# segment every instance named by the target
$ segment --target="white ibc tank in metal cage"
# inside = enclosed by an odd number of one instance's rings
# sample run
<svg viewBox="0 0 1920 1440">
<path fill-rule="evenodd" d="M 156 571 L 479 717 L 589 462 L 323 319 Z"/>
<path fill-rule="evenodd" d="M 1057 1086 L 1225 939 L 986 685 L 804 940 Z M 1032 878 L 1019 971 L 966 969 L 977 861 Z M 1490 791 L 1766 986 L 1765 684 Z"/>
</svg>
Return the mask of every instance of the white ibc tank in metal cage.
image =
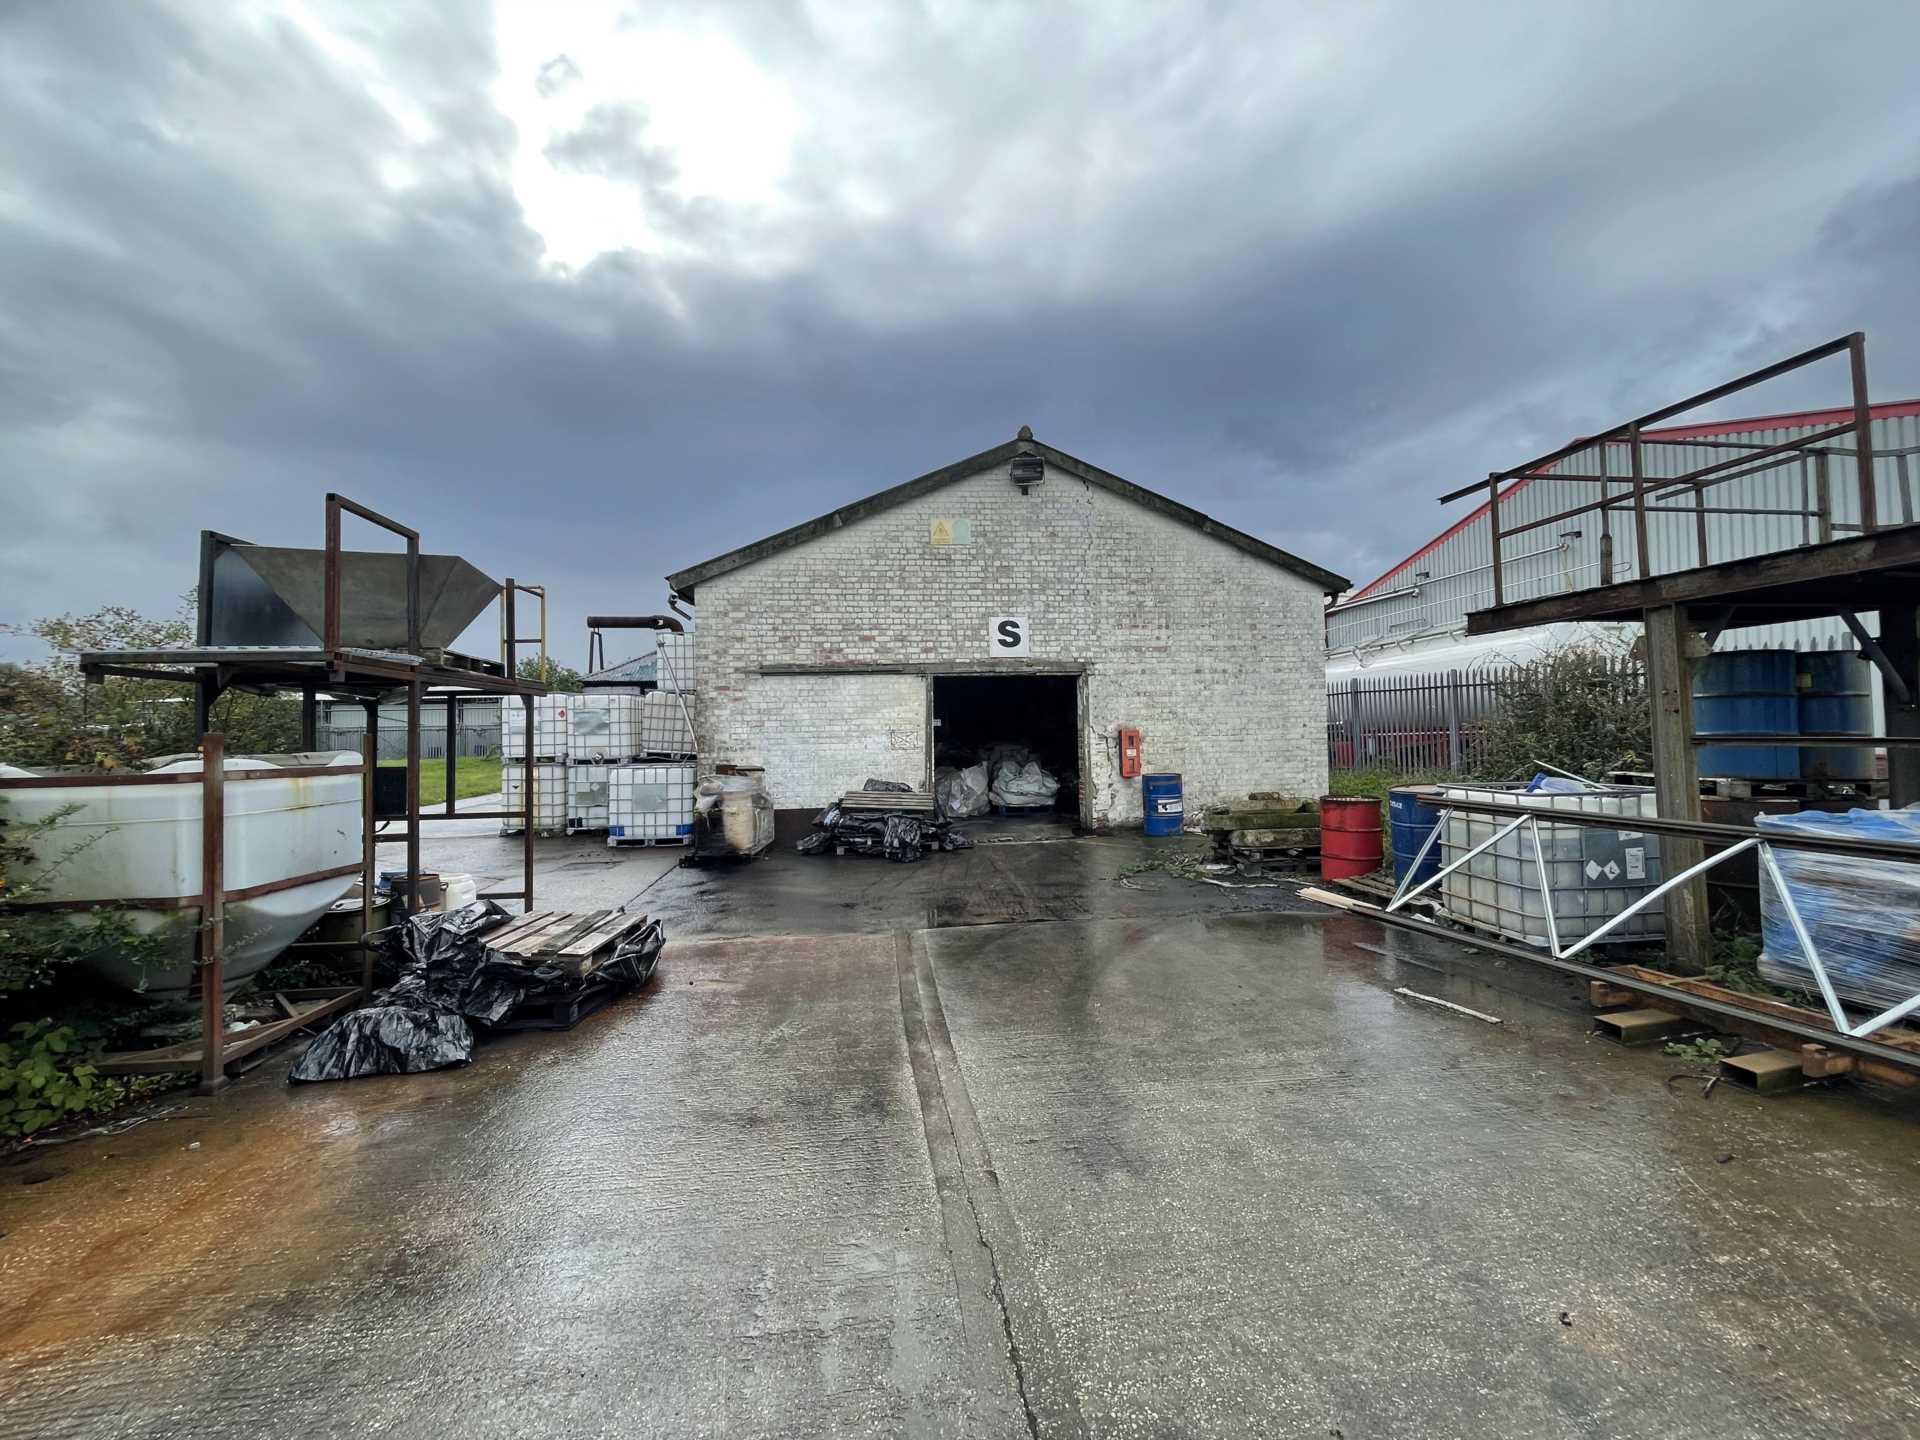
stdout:
<svg viewBox="0 0 1920 1440">
<path fill-rule="evenodd" d="M 557 832 L 566 829 L 571 796 L 570 766 L 564 763 L 538 763 L 533 766 L 533 828 L 538 832 Z M 523 763 L 508 761 L 502 767 L 503 810 L 524 810 L 526 788 Z M 509 819 L 502 822 L 501 834 L 518 834 L 524 827 L 522 820 Z"/>
<path fill-rule="evenodd" d="M 656 637 L 657 666 L 656 681 L 659 689 L 665 691 L 691 691 L 697 688 L 694 635 L 660 631 Z"/>
<path fill-rule="evenodd" d="M 1553 915 L 1559 941 L 1563 947 L 1587 935 L 1659 884 L 1663 878 L 1659 837 L 1631 829 L 1631 819 L 1658 815 L 1651 787 L 1600 787 L 1584 792 L 1523 791 L 1513 786 L 1447 786 L 1435 804 L 1461 800 L 1513 806 L 1514 812 L 1566 810 L 1622 817 L 1621 829 L 1539 823 L 1538 832 L 1554 904 Z M 1524 826 L 1443 879 L 1439 888 L 1449 917 L 1472 926 L 1544 948 L 1549 939 L 1532 836 Z M 1441 831 L 1441 866 L 1448 866 L 1510 821 L 1494 816 L 1451 813 Z M 1655 941 L 1664 937 L 1664 908 L 1656 903 L 1637 913 L 1597 944 Z"/>
<path fill-rule="evenodd" d="M 611 766 L 573 763 L 568 770 L 568 813 L 566 827 L 568 833 L 603 832 L 608 828 Z"/>
<path fill-rule="evenodd" d="M 691 696 L 665 691 L 656 691 L 638 698 L 639 743 L 635 755 L 665 757 L 692 756 L 695 752 L 694 738 L 688 723 Z"/>
<path fill-rule="evenodd" d="M 623 693 L 590 692 L 574 698 L 569 713 L 570 729 L 569 758 L 575 761 L 617 763 L 642 755 L 640 697 Z"/>
<path fill-rule="evenodd" d="M 574 705 L 585 697 L 572 694 L 551 694 L 534 698 L 534 724 L 533 747 L 535 760 L 566 760 L 571 752 L 571 713 Z M 525 702 L 518 697 L 509 696 L 502 699 L 503 728 L 502 753 L 504 759 L 516 761 L 525 760 L 527 749 Z"/>
<path fill-rule="evenodd" d="M 639 839 L 676 840 L 692 835 L 695 798 L 695 769 L 692 765 L 640 764 L 615 767 L 610 774 L 608 842 Z"/>
</svg>

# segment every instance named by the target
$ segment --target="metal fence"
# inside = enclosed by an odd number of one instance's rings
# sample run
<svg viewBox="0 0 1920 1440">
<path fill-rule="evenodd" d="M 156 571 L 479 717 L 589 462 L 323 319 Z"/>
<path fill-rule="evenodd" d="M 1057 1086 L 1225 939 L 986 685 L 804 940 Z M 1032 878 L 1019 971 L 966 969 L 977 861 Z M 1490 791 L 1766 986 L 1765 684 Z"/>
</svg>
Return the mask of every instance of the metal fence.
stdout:
<svg viewBox="0 0 1920 1440">
<path fill-rule="evenodd" d="M 456 727 L 457 753 L 460 757 L 483 757 L 499 754 L 501 738 L 499 724 L 463 724 Z M 317 728 L 316 737 L 320 749 L 349 750 L 358 749 L 365 729 L 364 724 L 323 724 Z M 383 715 L 379 734 L 378 761 L 405 760 L 407 751 L 404 719 L 395 725 Z M 421 757 L 427 759 L 442 759 L 447 754 L 447 735 L 445 725 L 435 726 L 424 716 L 421 731 Z"/>
<path fill-rule="evenodd" d="M 1525 666 L 1488 673 L 1464 674 L 1458 671 L 1351 681 L 1329 688 L 1328 765 L 1335 771 L 1374 767 L 1406 771 L 1428 770 L 1473 773 L 1483 754 L 1486 720 L 1497 711 L 1509 690 L 1528 679 Z M 1607 667 L 1620 684 L 1640 689 L 1644 684 L 1642 668 L 1624 656 Z"/>
</svg>

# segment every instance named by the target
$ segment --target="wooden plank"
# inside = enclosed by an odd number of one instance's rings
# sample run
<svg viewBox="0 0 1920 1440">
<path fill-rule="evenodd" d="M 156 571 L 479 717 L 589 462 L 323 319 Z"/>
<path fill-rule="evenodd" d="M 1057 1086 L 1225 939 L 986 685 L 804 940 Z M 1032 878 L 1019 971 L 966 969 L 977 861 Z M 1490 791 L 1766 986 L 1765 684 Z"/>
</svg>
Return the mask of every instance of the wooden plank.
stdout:
<svg viewBox="0 0 1920 1440">
<path fill-rule="evenodd" d="M 576 929 L 581 922 L 581 917 L 575 912 L 550 912 L 542 924 L 524 929 L 505 944 L 489 944 L 488 948 L 502 953 L 515 954 L 533 954 L 545 949 L 553 938 Z"/>
<path fill-rule="evenodd" d="M 1644 617 L 1652 749 L 1657 813 L 1663 818 L 1695 823 L 1702 821 L 1692 705 L 1690 650 L 1696 640 L 1677 607 L 1649 610 Z M 1698 974 L 1712 956 L 1706 880 L 1703 874 L 1669 891 L 1664 900 L 1667 949 L 1679 968 Z M 1700 840 L 1668 836 L 1661 839 L 1663 873 L 1674 874 L 1698 864 L 1704 854 Z"/>
<path fill-rule="evenodd" d="M 556 912 L 530 912 L 514 918 L 482 938 L 488 948 L 500 948 L 504 943 L 536 926 L 548 923 Z"/>
<path fill-rule="evenodd" d="M 1616 973 L 1669 987 L 1682 992 L 1746 1008 L 1761 1016 L 1768 1015 L 1826 1029 L 1832 1028 L 1828 1014 L 1766 997 L 1728 989 L 1703 980 L 1678 976 L 1647 967 L 1623 965 L 1614 968 Z M 1873 1033 L 1871 1038 L 1878 1043 L 1920 1055 L 1920 1031 L 1900 1026 L 1889 1026 Z"/>
<path fill-rule="evenodd" d="M 588 955 L 601 948 L 617 944 L 619 940 L 644 924 L 647 917 L 643 914 L 622 914 L 616 911 L 591 932 L 561 949 L 559 953 L 563 955 Z"/>
</svg>

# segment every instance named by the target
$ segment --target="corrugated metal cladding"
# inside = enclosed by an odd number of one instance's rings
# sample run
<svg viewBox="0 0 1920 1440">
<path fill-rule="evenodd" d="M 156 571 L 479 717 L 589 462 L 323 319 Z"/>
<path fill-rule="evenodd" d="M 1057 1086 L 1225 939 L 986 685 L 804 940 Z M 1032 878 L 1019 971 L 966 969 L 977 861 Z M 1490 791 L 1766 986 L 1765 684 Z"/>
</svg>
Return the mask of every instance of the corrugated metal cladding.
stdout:
<svg viewBox="0 0 1920 1440">
<path fill-rule="evenodd" d="M 1537 476 L 1515 484 L 1500 502 L 1504 599 L 1514 601 L 1601 585 L 1603 535 L 1612 535 L 1611 580 L 1637 578 L 1632 510 L 1589 513 L 1513 536 L 1511 528 L 1599 500 L 1602 496 L 1600 446 L 1569 457 L 1551 479 Z M 1328 651 L 1368 650 L 1461 631 L 1467 612 L 1493 605 L 1489 521 L 1483 512 L 1328 614 Z M 1856 463 L 1846 436 L 1819 447 L 1823 452 L 1765 472 L 1736 479 L 1706 492 L 1708 506 L 1816 512 L 1827 494 L 1827 534 L 1818 515 L 1707 515 L 1707 563 L 1717 563 L 1816 542 L 1858 527 Z M 1890 454 L 1920 446 L 1920 415 L 1898 414 L 1874 419 L 1876 502 L 1881 523 L 1906 523 L 1920 515 L 1920 455 Z M 1678 475 L 1824 428 L 1830 421 L 1744 430 L 1698 439 L 1644 442 L 1644 463 L 1648 475 Z M 1688 508 L 1648 518 L 1651 573 L 1668 573 L 1701 565 L 1690 491 L 1648 503 Z M 1854 644 L 1838 620 L 1744 628 L 1726 633 L 1719 648 L 1836 649 Z M 1621 443 L 1606 446 L 1606 472 L 1615 478 L 1631 471 L 1628 448 Z M 1607 492 L 1618 497 L 1626 485 L 1611 484 Z M 1566 480 L 1568 474 L 1592 476 L 1590 481 Z"/>
</svg>

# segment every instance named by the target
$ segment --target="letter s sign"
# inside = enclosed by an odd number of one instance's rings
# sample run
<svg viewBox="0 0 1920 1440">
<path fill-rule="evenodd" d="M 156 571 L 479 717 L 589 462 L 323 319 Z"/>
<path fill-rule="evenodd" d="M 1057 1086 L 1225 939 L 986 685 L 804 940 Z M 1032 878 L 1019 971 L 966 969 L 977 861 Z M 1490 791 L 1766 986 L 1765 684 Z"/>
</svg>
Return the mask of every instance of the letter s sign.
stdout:
<svg viewBox="0 0 1920 1440">
<path fill-rule="evenodd" d="M 1024 616 L 990 616 L 988 629 L 989 653 L 994 658 L 1026 657 L 1030 655 L 1030 634 L 1028 618 Z"/>
</svg>

